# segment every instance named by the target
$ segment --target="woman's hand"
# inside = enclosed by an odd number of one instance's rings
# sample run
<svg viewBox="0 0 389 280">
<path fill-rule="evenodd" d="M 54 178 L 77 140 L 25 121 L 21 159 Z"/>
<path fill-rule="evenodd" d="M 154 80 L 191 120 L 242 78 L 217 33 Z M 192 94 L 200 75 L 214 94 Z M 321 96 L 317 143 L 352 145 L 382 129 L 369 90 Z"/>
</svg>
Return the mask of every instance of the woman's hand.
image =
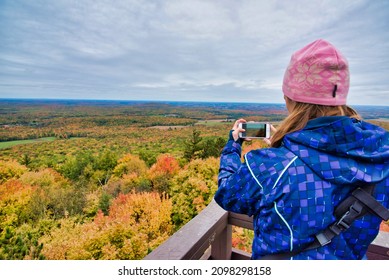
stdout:
<svg viewBox="0 0 389 280">
<path fill-rule="evenodd" d="M 272 136 L 276 131 L 277 133 L 277 129 L 272 125 L 270 125 L 271 130 L 272 134 L 271 132 Z M 264 142 L 269 145 L 271 145 L 271 136 L 270 139 L 266 138 L 264 138 Z"/>
<path fill-rule="evenodd" d="M 239 124 L 242 123 L 246 123 L 247 121 L 243 119 L 238 119 L 235 123 L 232 128 L 233 131 L 232 134 L 234 141 L 238 141 L 239 137 L 239 133 L 245 131 L 244 129 L 239 127 Z"/>
</svg>

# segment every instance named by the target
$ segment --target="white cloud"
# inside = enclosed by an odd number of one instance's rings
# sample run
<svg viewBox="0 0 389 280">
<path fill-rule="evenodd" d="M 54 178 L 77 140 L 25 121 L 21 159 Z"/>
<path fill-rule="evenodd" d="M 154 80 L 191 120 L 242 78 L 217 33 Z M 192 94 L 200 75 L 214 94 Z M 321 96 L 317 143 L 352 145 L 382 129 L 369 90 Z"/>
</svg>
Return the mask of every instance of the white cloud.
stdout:
<svg viewBox="0 0 389 280">
<path fill-rule="evenodd" d="M 177 36 L 183 36 L 184 38 L 195 39 L 220 39 L 234 32 L 235 28 L 235 24 L 229 16 L 229 2 L 224 5 L 216 1 L 200 1 L 196 0 L 182 1 L 176 0 L 174 1 L 168 1 L 164 2 L 163 11 L 165 15 L 166 22 L 161 23 L 162 30 L 166 30 L 166 32 L 172 33 Z"/>
</svg>

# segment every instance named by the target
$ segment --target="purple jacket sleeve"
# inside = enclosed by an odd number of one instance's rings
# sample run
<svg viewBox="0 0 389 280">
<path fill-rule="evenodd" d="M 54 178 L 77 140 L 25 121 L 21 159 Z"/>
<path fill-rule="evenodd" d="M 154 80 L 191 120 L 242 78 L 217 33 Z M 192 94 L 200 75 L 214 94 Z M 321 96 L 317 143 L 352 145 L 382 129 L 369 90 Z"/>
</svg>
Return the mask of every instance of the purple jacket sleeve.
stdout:
<svg viewBox="0 0 389 280">
<path fill-rule="evenodd" d="M 232 132 L 230 132 L 229 140 L 223 150 L 220 159 L 220 166 L 218 178 L 218 189 L 215 195 L 215 200 L 220 206 L 226 210 L 251 216 L 258 210 L 261 196 L 261 189 L 254 179 L 252 174 L 249 168 L 245 162 L 241 163 L 241 141 L 239 140 L 235 142 L 232 136 Z"/>
</svg>

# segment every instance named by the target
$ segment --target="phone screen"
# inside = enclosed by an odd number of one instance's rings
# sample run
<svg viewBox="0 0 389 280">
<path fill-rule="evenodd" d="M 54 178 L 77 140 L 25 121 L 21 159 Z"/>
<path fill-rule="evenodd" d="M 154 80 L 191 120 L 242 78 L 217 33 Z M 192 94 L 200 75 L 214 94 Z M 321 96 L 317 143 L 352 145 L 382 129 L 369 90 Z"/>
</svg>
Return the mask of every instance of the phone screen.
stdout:
<svg viewBox="0 0 389 280">
<path fill-rule="evenodd" d="M 250 138 L 251 137 L 266 137 L 266 123 L 244 123 L 243 122 L 242 127 L 246 131 L 242 133 L 244 137 Z"/>
</svg>

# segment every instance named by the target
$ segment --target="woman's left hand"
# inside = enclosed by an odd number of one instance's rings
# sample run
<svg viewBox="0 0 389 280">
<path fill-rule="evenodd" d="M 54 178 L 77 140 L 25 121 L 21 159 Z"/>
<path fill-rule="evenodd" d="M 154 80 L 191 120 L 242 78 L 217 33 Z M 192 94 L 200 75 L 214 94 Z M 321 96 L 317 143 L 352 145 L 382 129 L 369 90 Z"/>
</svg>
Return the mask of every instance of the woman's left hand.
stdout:
<svg viewBox="0 0 389 280">
<path fill-rule="evenodd" d="M 238 141 L 239 137 L 239 133 L 245 131 L 245 129 L 239 127 L 240 122 L 241 123 L 245 123 L 248 122 L 244 119 L 238 119 L 234 124 L 232 130 L 233 130 L 232 134 L 234 141 Z"/>
</svg>

